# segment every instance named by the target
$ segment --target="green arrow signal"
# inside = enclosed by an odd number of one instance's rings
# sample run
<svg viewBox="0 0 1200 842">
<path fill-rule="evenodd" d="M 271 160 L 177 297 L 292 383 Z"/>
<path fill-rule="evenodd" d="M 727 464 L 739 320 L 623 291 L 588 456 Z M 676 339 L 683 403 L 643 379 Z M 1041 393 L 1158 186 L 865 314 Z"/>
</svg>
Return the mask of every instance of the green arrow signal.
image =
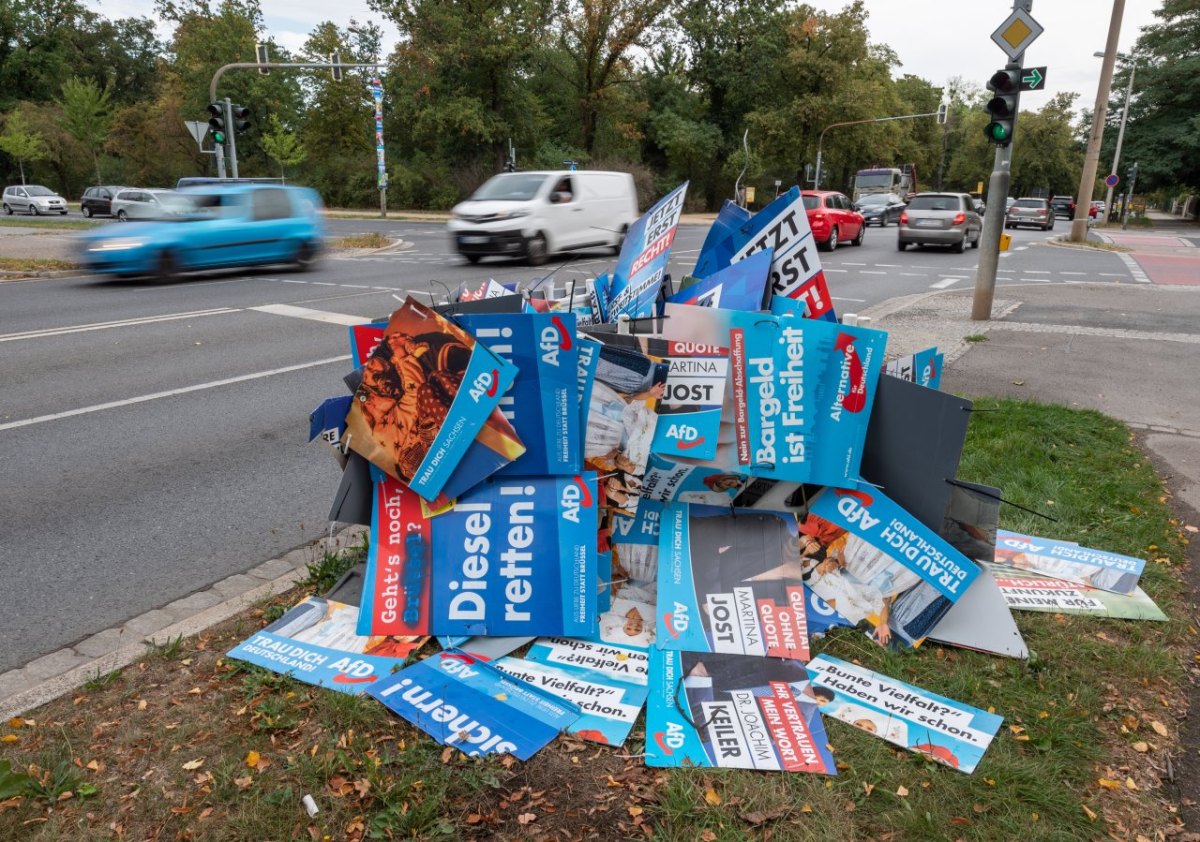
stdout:
<svg viewBox="0 0 1200 842">
<path fill-rule="evenodd" d="M 1022 82 L 1028 85 L 1030 89 L 1037 89 L 1043 80 L 1042 76 L 1037 68 L 1033 68 L 1029 75 L 1022 77 Z"/>
</svg>

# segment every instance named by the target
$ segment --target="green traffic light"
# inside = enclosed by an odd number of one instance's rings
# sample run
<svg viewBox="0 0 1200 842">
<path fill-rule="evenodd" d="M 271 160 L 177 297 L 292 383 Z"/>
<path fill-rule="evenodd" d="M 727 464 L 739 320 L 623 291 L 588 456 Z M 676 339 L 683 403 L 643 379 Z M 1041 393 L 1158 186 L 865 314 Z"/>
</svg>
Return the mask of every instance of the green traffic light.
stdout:
<svg viewBox="0 0 1200 842">
<path fill-rule="evenodd" d="M 988 124 L 985 128 L 985 135 L 993 142 L 1001 143 L 1009 139 L 1009 132 L 1007 128 L 1004 124 L 998 122 L 994 122 Z"/>
<path fill-rule="evenodd" d="M 214 141 L 219 144 L 224 144 L 226 139 L 224 132 L 218 131 L 213 131 L 213 137 Z"/>
</svg>

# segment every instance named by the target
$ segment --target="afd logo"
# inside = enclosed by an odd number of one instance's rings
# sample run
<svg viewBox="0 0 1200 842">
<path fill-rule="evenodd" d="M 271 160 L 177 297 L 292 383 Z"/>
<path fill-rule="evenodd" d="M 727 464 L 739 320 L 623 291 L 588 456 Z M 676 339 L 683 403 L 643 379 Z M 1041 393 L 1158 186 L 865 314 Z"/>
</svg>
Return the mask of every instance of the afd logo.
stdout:
<svg viewBox="0 0 1200 842">
<path fill-rule="evenodd" d="M 674 440 L 677 450 L 686 450 L 704 443 L 704 439 L 697 428 L 690 425 L 679 423 L 673 423 L 668 426 L 665 435 L 668 440 Z"/>
<path fill-rule="evenodd" d="M 489 398 L 495 397 L 497 393 L 499 382 L 499 373 L 497 369 L 494 369 L 490 372 L 483 372 L 478 375 L 470 388 L 469 393 L 472 400 L 477 404 L 485 396 Z"/>
<path fill-rule="evenodd" d="M 688 629 L 690 621 L 688 610 L 686 605 L 676 601 L 673 606 L 671 612 L 664 613 L 663 617 L 664 623 L 668 631 L 674 638 L 678 639 L 682 633 L 685 633 Z"/>
<path fill-rule="evenodd" d="M 1017 539 L 1002 539 L 1001 543 L 1007 548 L 1025 552 L 1039 553 L 1046 548 L 1044 546 Z"/>
<path fill-rule="evenodd" d="M 329 668 L 339 672 L 332 680 L 338 684 L 362 684 L 374 682 L 377 678 L 374 673 L 374 666 L 363 660 L 346 657 L 331 664 Z"/>
<path fill-rule="evenodd" d="M 555 367 L 559 366 L 558 357 L 559 351 L 570 351 L 573 346 L 570 332 L 559 316 L 553 316 L 550 325 L 542 329 L 539 342 L 542 353 L 541 358 L 544 362 Z"/>
<path fill-rule="evenodd" d="M 867 385 L 864 367 L 855 345 L 855 339 L 852 335 L 844 333 L 838 336 L 834 348 L 843 354 L 842 379 L 848 381 L 841 402 L 842 408 L 851 413 L 857 413 L 865 408 L 867 396 Z"/>
<path fill-rule="evenodd" d="M 576 475 L 571 483 L 564 485 L 560 497 L 560 507 L 563 513 L 563 518 L 578 525 L 580 521 L 580 510 L 593 507 L 593 496 L 587 484 L 581 476 Z"/>
<path fill-rule="evenodd" d="M 666 731 L 655 731 L 654 736 L 654 741 L 666 756 L 673 755 L 675 750 L 683 749 L 685 738 L 684 727 L 674 722 L 668 722 Z"/>
</svg>

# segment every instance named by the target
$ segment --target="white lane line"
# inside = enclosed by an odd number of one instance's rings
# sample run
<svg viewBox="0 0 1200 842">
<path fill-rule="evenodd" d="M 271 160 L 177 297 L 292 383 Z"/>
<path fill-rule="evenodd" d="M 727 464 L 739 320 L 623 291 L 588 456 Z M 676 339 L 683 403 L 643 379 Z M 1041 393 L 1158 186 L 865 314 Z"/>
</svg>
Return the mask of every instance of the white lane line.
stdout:
<svg viewBox="0 0 1200 842">
<path fill-rule="evenodd" d="M 877 267 L 890 268 L 903 268 L 902 265 L 896 264 L 873 264 Z"/>
<path fill-rule="evenodd" d="M 1029 269 L 1024 271 L 1028 274 L 1048 274 L 1046 275 L 1052 274 L 1050 270 L 1035 270 Z"/>
<path fill-rule="evenodd" d="M 351 359 L 350 354 L 335 357 L 199 384 L 166 391 L 149 394 L 22 420 L 0 424 L 0 431 L 9 430 L 96 412 L 128 406 L 163 398 L 175 396 L 268 377 L 337 363 L 343 363 Z"/>
<path fill-rule="evenodd" d="M 966 280 L 963 278 L 953 277 L 955 278 L 948 278 L 931 284 L 929 288 L 938 289 L 944 289 L 949 287 L 961 280 Z"/>
<path fill-rule="evenodd" d="M 928 277 L 928 275 L 921 273 L 910 273 L 902 272 L 897 274 L 901 276 L 908 277 Z"/>
<path fill-rule="evenodd" d="M 852 266 L 865 266 L 869 264 L 856 262 L 840 261 L 841 265 Z"/>
<path fill-rule="evenodd" d="M 859 275 L 887 275 L 888 273 L 884 271 L 860 270 Z"/>
<path fill-rule="evenodd" d="M 284 304 L 272 304 L 247 308 L 248 310 L 271 314 L 346 326 L 362 325 L 369 322 L 369 318 L 316 310 L 307 308 Z"/>
<path fill-rule="evenodd" d="M 1117 256 L 1127 267 L 1135 282 L 1144 283 L 1152 283 L 1136 260 L 1127 253 L 1118 252 Z"/>
<path fill-rule="evenodd" d="M 1022 251 L 1027 249 L 1029 247 L 1025 246 L 1020 246 L 1015 249 L 1017 251 Z"/>
<path fill-rule="evenodd" d="M 1031 278 L 1023 277 L 1018 280 L 1024 283 L 1050 283 L 1052 282 L 1050 278 Z"/>
<path fill-rule="evenodd" d="M 955 274 L 939 273 L 937 277 L 944 278 L 965 279 L 966 276 L 961 274 Z"/>
<path fill-rule="evenodd" d="M 823 271 L 826 273 L 845 273 L 849 270 L 841 269 L 836 269 L 823 267 Z"/>
<path fill-rule="evenodd" d="M 281 279 L 280 283 L 299 284 L 308 284 L 308 282 L 306 281 L 290 279 Z"/>
<path fill-rule="evenodd" d="M 337 284 L 330 282 L 318 282 L 314 281 L 309 283 L 313 285 L 330 286 L 337 286 Z"/>
<path fill-rule="evenodd" d="M 1116 277 L 1121 278 L 1126 277 L 1122 274 L 1118 273 L 1097 273 L 1099 277 Z"/>
<path fill-rule="evenodd" d="M 58 328 L 50 328 L 4 335 L 0 335 L 0 342 L 14 341 L 23 339 L 52 337 L 112 328 L 127 327 L 205 316 L 237 312 L 237 308 L 218 308 L 214 309 L 156 316 L 152 316 Z"/>
<path fill-rule="evenodd" d="M 857 303 L 866 303 L 866 299 L 851 298 L 847 298 L 835 296 L 830 297 L 835 301 L 839 301 Z"/>
<path fill-rule="evenodd" d="M 1061 271 L 1057 274 L 1063 275 L 1082 276 L 1088 274 L 1084 272 L 1068 271 Z"/>
<path fill-rule="evenodd" d="M 370 287 L 364 285 L 360 285 L 342 284 L 341 286 L 345 288 L 356 289 L 370 289 Z"/>
</svg>

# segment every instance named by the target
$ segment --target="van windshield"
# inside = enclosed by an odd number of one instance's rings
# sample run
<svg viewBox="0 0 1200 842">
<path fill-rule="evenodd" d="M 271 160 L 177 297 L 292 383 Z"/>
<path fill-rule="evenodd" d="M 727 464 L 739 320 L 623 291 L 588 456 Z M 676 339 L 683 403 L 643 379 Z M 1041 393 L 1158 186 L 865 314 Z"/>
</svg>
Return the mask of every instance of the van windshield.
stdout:
<svg viewBox="0 0 1200 842">
<path fill-rule="evenodd" d="M 496 176 L 485 183 L 472 195 L 471 199 L 478 201 L 526 201 L 531 200 L 548 177 L 544 174 L 509 173 Z"/>
</svg>

